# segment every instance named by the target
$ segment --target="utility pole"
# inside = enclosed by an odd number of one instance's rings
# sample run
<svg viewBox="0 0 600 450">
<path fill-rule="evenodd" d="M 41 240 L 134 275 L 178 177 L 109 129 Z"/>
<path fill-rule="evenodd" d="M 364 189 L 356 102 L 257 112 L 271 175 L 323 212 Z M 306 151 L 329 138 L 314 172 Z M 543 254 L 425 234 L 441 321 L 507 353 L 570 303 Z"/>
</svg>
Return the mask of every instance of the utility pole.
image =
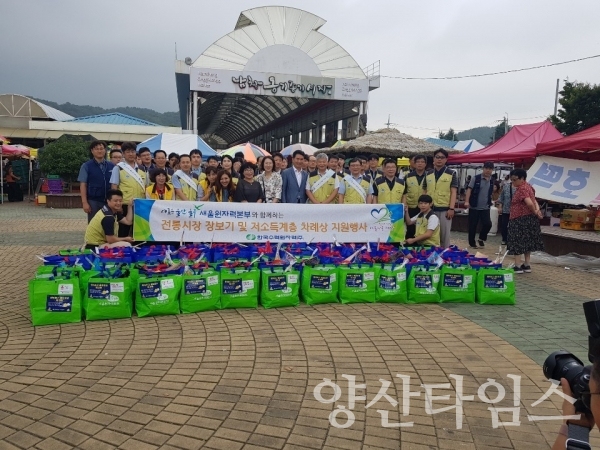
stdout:
<svg viewBox="0 0 600 450">
<path fill-rule="evenodd" d="M 508 113 L 505 112 L 506 115 L 505 120 L 505 134 L 509 133 L 508 132 Z"/>
<path fill-rule="evenodd" d="M 384 124 L 387 125 L 388 130 L 389 129 L 391 125 L 398 125 L 395 123 L 391 123 L 391 116 L 389 113 L 388 118 L 388 122 Z"/>
<path fill-rule="evenodd" d="M 555 97 L 554 112 L 554 116 L 558 115 L 557 114 L 558 102 L 559 91 L 559 87 L 560 79 L 557 79 L 556 86 Z"/>
</svg>

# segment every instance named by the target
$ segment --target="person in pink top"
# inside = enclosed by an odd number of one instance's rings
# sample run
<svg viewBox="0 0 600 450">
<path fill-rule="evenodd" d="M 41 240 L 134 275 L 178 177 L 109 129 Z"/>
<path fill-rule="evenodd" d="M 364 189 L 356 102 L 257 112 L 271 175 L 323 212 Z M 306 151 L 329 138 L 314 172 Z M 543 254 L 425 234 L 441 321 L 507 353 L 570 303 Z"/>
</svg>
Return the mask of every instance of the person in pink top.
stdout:
<svg viewBox="0 0 600 450">
<path fill-rule="evenodd" d="M 509 216 L 507 249 L 510 255 L 515 255 L 515 265 L 514 269 L 515 273 L 531 273 L 530 258 L 532 251 L 543 251 L 544 247 L 541 235 L 540 222 L 539 222 L 542 217 L 542 213 L 535 197 L 535 190 L 530 184 L 526 182 L 527 172 L 523 169 L 513 169 L 510 174 L 512 185 L 516 190 L 513 196 Z M 520 265 L 520 255 L 524 255 L 524 263 Z"/>
</svg>

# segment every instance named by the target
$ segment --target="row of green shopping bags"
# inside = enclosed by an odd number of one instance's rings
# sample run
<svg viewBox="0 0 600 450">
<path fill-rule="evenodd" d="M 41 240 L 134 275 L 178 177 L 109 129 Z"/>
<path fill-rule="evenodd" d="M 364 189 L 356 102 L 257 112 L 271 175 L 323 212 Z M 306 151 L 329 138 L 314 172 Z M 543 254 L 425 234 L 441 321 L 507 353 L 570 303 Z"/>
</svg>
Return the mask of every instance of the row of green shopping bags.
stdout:
<svg viewBox="0 0 600 450">
<path fill-rule="evenodd" d="M 375 302 L 418 303 L 459 302 L 489 304 L 515 304 L 515 292 L 513 270 L 506 269 L 458 267 L 444 266 L 440 269 L 413 267 L 408 277 L 405 267 L 389 265 L 323 265 L 325 266 L 246 268 L 209 268 L 190 274 L 152 274 L 140 275 L 135 271 L 115 269 L 101 272 L 71 270 L 50 274 L 40 274 L 29 283 L 29 299 L 33 325 L 79 322 L 84 315 L 87 320 L 115 319 L 131 317 L 134 309 L 139 317 L 197 312 L 229 308 L 256 308 L 259 303 L 266 308 L 297 306 L 301 297 L 306 304 Z"/>
</svg>

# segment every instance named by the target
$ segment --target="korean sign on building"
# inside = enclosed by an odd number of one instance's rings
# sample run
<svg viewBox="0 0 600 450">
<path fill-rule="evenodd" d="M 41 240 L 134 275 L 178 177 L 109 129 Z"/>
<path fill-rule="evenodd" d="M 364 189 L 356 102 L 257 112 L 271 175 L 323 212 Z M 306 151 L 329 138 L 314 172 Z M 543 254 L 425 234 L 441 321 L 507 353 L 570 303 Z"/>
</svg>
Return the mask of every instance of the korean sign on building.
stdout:
<svg viewBox="0 0 600 450">
<path fill-rule="evenodd" d="M 576 205 L 600 205 L 600 162 L 591 162 L 546 156 L 542 156 L 537 158 L 534 164 L 528 171 L 527 181 L 533 186 L 536 192 L 536 197 L 557 202 Z"/>
<path fill-rule="evenodd" d="M 146 200 L 136 199 L 134 205 L 134 239 L 138 241 L 236 242 L 396 242 L 404 240 L 404 212 L 403 205 L 332 205 L 229 203 Z"/>
<path fill-rule="evenodd" d="M 220 69 L 206 69 L 190 67 L 190 90 L 195 91 L 200 91 L 241 94 L 309 98 L 335 100 L 368 101 L 369 83 L 368 79 L 339 79 L 298 75 L 267 73 L 244 71 L 235 71 Z"/>
</svg>

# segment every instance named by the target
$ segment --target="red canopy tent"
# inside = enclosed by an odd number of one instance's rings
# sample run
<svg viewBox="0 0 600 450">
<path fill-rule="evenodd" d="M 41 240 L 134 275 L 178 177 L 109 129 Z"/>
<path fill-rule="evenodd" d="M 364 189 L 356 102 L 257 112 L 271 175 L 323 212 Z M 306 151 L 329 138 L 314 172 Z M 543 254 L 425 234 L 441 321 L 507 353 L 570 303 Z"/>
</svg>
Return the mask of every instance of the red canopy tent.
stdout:
<svg viewBox="0 0 600 450">
<path fill-rule="evenodd" d="M 600 161 L 600 125 L 595 126 L 574 134 L 563 138 L 548 142 L 540 143 L 536 149 L 538 155 L 550 155 L 558 157 L 562 157 L 572 159 L 592 161 Z"/>
<path fill-rule="evenodd" d="M 448 164 L 477 163 L 483 163 L 487 161 L 513 163 L 521 163 L 526 161 L 535 159 L 537 145 L 541 143 L 551 141 L 562 138 L 561 134 L 548 120 L 540 123 L 513 126 L 507 134 L 494 143 L 480 150 L 462 154 L 453 154 L 449 156 Z"/>
<path fill-rule="evenodd" d="M 2 157 L 9 156 L 30 156 L 30 151 L 29 147 L 24 146 L 20 145 L 2 145 L 0 149 L 0 154 Z"/>
</svg>

